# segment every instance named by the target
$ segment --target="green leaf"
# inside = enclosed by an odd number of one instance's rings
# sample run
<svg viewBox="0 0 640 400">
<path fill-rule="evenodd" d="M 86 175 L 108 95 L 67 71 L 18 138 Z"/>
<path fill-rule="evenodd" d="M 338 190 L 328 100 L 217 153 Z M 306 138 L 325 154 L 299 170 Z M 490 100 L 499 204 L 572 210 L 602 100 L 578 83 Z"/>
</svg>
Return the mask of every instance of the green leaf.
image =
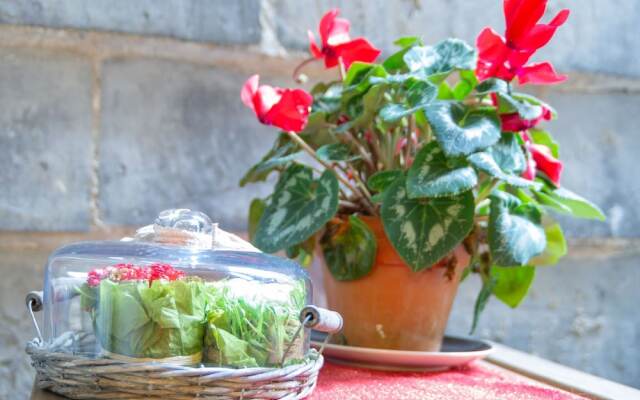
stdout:
<svg viewBox="0 0 640 400">
<path fill-rule="evenodd" d="M 419 151 L 408 173 L 407 184 L 409 198 L 453 196 L 472 189 L 478 182 L 477 175 L 472 167 L 465 163 L 451 163 L 446 157 L 436 142 L 430 142 Z"/>
<path fill-rule="evenodd" d="M 493 294 L 500 300 L 512 308 L 516 308 L 526 296 L 535 277 L 535 267 L 530 266 L 512 267 L 505 267 L 493 266 L 491 269 L 491 276 L 495 279 L 496 283 L 493 289 Z"/>
<path fill-rule="evenodd" d="M 352 63 L 344 79 L 344 86 L 347 87 L 353 85 L 362 81 L 367 73 L 373 68 L 374 64 L 357 61 Z"/>
<path fill-rule="evenodd" d="M 423 45 L 422 39 L 417 37 L 405 37 L 397 40 L 393 43 L 403 48 L 402 49 L 393 54 L 386 59 L 382 64 L 384 68 L 388 71 L 397 71 L 406 68 L 406 65 L 404 61 L 404 56 L 410 48 L 414 46 Z"/>
<path fill-rule="evenodd" d="M 474 70 L 465 70 L 460 72 L 460 81 L 456 85 L 452 92 L 453 96 L 457 100 L 463 100 L 471 93 L 478 83 L 478 81 Z"/>
<path fill-rule="evenodd" d="M 533 191 L 534 196 L 536 200 L 542 205 L 547 208 L 555 211 L 562 214 L 567 214 L 571 215 L 571 209 L 567 206 L 558 201 L 550 196 L 544 192 L 537 191 Z"/>
<path fill-rule="evenodd" d="M 554 190 L 550 189 L 544 189 L 543 193 L 536 193 L 537 195 L 544 194 L 551 199 L 563 207 L 558 209 L 562 213 L 564 208 L 570 211 L 564 212 L 577 218 L 592 219 L 603 221 L 606 219 L 604 214 L 599 207 L 589 201 L 565 188 L 558 188 Z"/>
<path fill-rule="evenodd" d="M 353 127 L 363 127 L 367 126 L 372 122 L 381 106 L 386 101 L 384 96 L 386 89 L 386 85 L 382 84 L 376 84 L 369 89 L 367 93 L 363 96 L 362 101 L 363 108 L 359 116 L 353 120 Z"/>
<path fill-rule="evenodd" d="M 446 39 L 433 46 L 417 46 L 413 47 L 405 54 L 403 58 L 410 71 L 420 71 L 426 76 L 439 75 L 439 81 L 443 80 L 448 74 L 455 70 L 471 70 L 475 69 L 476 63 L 476 53 L 474 49 L 463 41 L 456 39 Z"/>
<path fill-rule="evenodd" d="M 360 158 L 351 154 L 351 150 L 349 146 L 345 144 L 341 143 L 334 143 L 332 144 L 324 145 L 317 150 L 317 155 L 320 159 L 328 162 L 335 161 L 350 161 Z"/>
<path fill-rule="evenodd" d="M 376 173 L 369 177 L 367 184 L 370 190 L 375 191 L 382 192 L 399 178 L 403 176 L 403 170 L 383 170 Z"/>
<path fill-rule="evenodd" d="M 390 103 L 385 105 L 380 111 L 380 116 L 384 121 L 391 122 L 395 121 L 405 116 L 410 115 L 432 102 L 437 97 L 437 87 L 430 83 L 430 82 L 413 78 L 408 78 L 404 85 L 408 86 L 406 94 L 407 105 Z"/>
<path fill-rule="evenodd" d="M 552 223 L 544 228 L 546 237 L 547 244 L 543 253 L 531 259 L 529 263 L 533 265 L 554 265 L 563 257 L 567 254 L 568 249 L 564 235 L 560 225 L 556 223 Z"/>
<path fill-rule="evenodd" d="M 407 37 L 403 37 L 396 39 L 393 43 L 393 44 L 402 48 L 405 48 L 410 47 L 416 45 L 423 45 L 423 42 L 421 37 L 417 36 L 405 36 Z"/>
<path fill-rule="evenodd" d="M 325 91 L 314 96 L 314 100 L 312 106 L 312 113 L 321 112 L 331 114 L 337 111 L 341 108 L 342 104 L 343 87 L 342 82 L 338 83 L 334 83 L 328 86 Z"/>
<path fill-rule="evenodd" d="M 489 175 L 505 182 L 515 187 L 531 187 L 540 189 L 542 185 L 540 183 L 529 180 L 510 174 L 504 172 L 495 160 L 490 152 L 486 151 L 472 154 L 467 159 L 473 166 Z"/>
<path fill-rule="evenodd" d="M 476 87 L 476 92 L 480 95 L 484 95 L 492 93 L 508 93 L 509 88 L 507 82 L 503 80 L 495 78 L 491 78 L 479 83 Z"/>
<path fill-rule="evenodd" d="M 344 91 L 342 95 L 342 104 L 345 105 L 353 99 L 361 96 L 371 90 L 372 86 L 378 82 L 375 78 L 379 80 L 384 80 L 388 75 L 387 71 L 385 70 L 383 66 L 376 64 L 371 64 L 365 72 L 361 71 L 354 77 L 353 82 L 349 86 L 345 85 Z"/>
<path fill-rule="evenodd" d="M 490 298 L 493 291 L 493 288 L 497 282 L 493 279 L 489 279 L 484 282 L 478 295 L 474 307 L 474 312 L 472 326 L 469 334 L 473 334 L 476 328 L 479 321 L 479 317 L 484 310 Z"/>
<path fill-rule="evenodd" d="M 311 235 L 308 239 L 303 242 L 287 248 L 286 251 L 287 257 L 294 259 L 301 265 L 304 267 L 309 267 L 313 260 L 313 256 L 315 251 L 316 239 L 316 235 Z"/>
<path fill-rule="evenodd" d="M 544 145 L 549 148 L 554 158 L 559 158 L 559 145 L 553 138 L 549 132 L 535 128 L 528 131 L 531 138 L 534 143 Z"/>
<path fill-rule="evenodd" d="M 556 110 L 547 103 L 529 94 L 516 92 L 511 94 L 517 100 L 522 102 L 526 102 L 532 105 L 538 106 L 546 108 L 550 111 L 551 115 L 551 119 L 557 118 L 557 114 Z"/>
<path fill-rule="evenodd" d="M 250 168 L 240 181 L 239 184 L 242 187 L 249 183 L 253 183 L 266 180 L 266 179 L 271 172 L 278 168 L 286 165 L 300 156 L 301 152 L 295 152 L 296 148 L 296 145 L 280 137 L 276 142 L 273 147 L 257 164 Z"/>
<path fill-rule="evenodd" d="M 530 120 L 539 117 L 543 111 L 542 107 L 530 103 L 520 99 L 515 96 L 505 93 L 498 93 L 499 103 L 499 113 L 509 113 L 516 112 L 524 119 Z"/>
<path fill-rule="evenodd" d="M 304 130 L 298 134 L 308 144 L 315 149 L 327 144 L 336 143 L 337 139 L 331 131 L 329 123 L 326 120 L 326 112 L 315 112 L 309 115 L 308 122 Z"/>
<path fill-rule="evenodd" d="M 500 123 L 495 111 L 489 108 L 478 108 L 474 109 L 460 103 L 452 102 L 436 102 L 425 108 L 426 116 L 434 131 L 436 138 L 445 154 L 450 157 L 465 156 L 486 148 L 496 143 L 500 138 Z"/>
<path fill-rule="evenodd" d="M 405 179 L 397 179 L 385 192 L 384 200 L 381 209 L 381 215 L 386 234 L 390 241 L 403 259 L 415 272 L 430 267 L 452 251 L 468 234 L 473 227 L 474 207 L 473 193 L 468 191 L 459 196 L 447 198 L 415 199 L 409 198 L 405 185 Z"/>
<path fill-rule="evenodd" d="M 257 229 L 260 220 L 266 208 L 266 202 L 260 198 L 256 198 L 252 200 L 249 208 L 248 227 L 248 233 L 250 242 L 253 242 L 255 239 L 255 233 Z"/>
<path fill-rule="evenodd" d="M 455 95 L 453 91 L 449 85 L 447 81 L 443 81 L 438 87 L 438 91 L 437 98 L 439 100 L 456 100 Z"/>
<path fill-rule="evenodd" d="M 394 122 L 402 118 L 415 112 L 415 109 L 407 109 L 404 105 L 398 104 L 390 103 L 383 106 L 380 110 L 379 116 L 383 121 L 388 122 Z"/>
<path fill-rule="evenodd" d="M 546 239 L 544 231 L 540 224 L 541 214 L 534 204 L 523 204 L 517 197 L 501 191 L 495 191 L 490 197 L 491 198 L 489 225 L 489 245 L 493 263 L 499 266 L 507 266 L 524 265 L 533 257 L 543 252 L 546 246 Z"/>
<path fill-rule="evenodd" d="M 525 155 L 518 141 L 517 136 L 512 133 L 507 132 L 503 132 L 499 141 L 487 150 L 492 156 L 502 171 L 509 173 L 521 174 L 526 169 L 526 160 Z"/>
<path fill-rule="evenodd" d="M 280 177 L 271 200 L 264 212 L 256 232 L 255 245 L 263 251 L 271 253 L 292 246 L 305 240 L 323 226 L 337 212 L 338 204 L 338 182 L 334 174 L 330 171 L 325 171 L 318 180 L 312 178 L 313 172 L 311 168 L 300 165 L 291 165 Z"/>
<path fill-rule="evenodd" d="M 346 281 L 358 279 L 368 274 L 373 266 L 376 257 L 377 247 L 376 237 L 369 227 L 356 216 L 351 215 L 348 220 L 338 224 L 330 225 L 322 239 L 321 244 L 326 263 L 333 277 L 337 280 L 342 281 Z"/>
</svg>

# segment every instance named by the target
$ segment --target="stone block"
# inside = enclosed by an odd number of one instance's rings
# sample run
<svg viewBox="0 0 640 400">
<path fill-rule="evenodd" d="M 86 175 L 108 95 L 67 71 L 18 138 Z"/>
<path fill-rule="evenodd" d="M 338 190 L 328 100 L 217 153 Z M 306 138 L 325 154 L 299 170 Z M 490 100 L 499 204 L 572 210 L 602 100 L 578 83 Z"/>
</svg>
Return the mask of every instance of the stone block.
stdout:
<svg viewBox="0 0 640 400">
<path fill-rule="evenodd" d="M 114 60 L 104 64 L 102 133 L 100 147 L 100 206 L 104 220 L 111 224 L 136 225 L 152 223 L 159 211 L 169 208 L 191 208 L 205 212 L 228 229 L 245 229 L 248 205 L 252 198 L 267 195 L 270 184 L 264 184 L 238 188 L 238 181 L 247 169 L 261 158 L 271 145 L 277 131 L 259 124 L 252 111 L 244 107 L 239 98 L 239 91 L 247 76 L 221 69 L 176 62 L 140 59 L 136 60 Z"/>
<path fill-rule="evenodd" d="M 148 0 L 136 1 L 118 0 L 112 1 L 102 0 L 89 2 L 78 0 L 28 1 L 10 0 L 0 3 L 0 22 L 16 24 L 35 25 L 56 28 L 68 28 L 112 31 L 148 35 L 159 35 L 197 41 L 209 41 L 228 44 L 242 44 L 257 43 L 260 39 L 259 18 L 260 0 L 239 0 L 235 1 L 215 0 L 210 1 L 200 0 L 185 1 L 177 0 Z"/>
<path fill-rule="evenodd" d="M 92 110 L 91 105 L 92 74 L 90 61 L 75 55 L 45 51 L 21 49 L 0 49 L 0 189 L 0 230 L 87 230 L 90 222 L 90 179 L 92 151 L 91 144 Z"/>
</svg>

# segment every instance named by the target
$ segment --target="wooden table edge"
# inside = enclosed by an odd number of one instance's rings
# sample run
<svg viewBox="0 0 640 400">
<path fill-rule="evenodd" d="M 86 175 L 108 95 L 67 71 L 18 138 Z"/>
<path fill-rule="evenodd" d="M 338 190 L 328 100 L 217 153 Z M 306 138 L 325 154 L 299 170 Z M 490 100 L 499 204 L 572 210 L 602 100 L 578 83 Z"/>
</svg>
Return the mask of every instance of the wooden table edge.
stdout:
<svg viewBox="0 0 640 400">
<path fill-rule="evenodd" d="M 530 378 L 570 392 L 590 398 L 608 400 L 621 400 L 640 399 L 640 390 L 556 363 L 512 348 L 498 343 L 490 342 L 495 350 L 487 356 L 486 361 Z"/>
</svg>

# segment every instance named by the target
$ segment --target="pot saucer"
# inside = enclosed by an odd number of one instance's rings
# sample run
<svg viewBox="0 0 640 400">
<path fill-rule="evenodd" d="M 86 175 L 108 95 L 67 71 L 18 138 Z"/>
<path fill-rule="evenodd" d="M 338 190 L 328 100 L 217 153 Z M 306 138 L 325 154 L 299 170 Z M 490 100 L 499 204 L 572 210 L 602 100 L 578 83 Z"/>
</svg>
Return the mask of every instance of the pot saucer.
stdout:
<svg viewBox="0 0 640 400">
<path fill-rule="evenodd" d="M 472 361 L 484 358 L 493 351 L 493 347 L 487 342 L 468 338 L 445 336 L 441 351 L 437 352 L 410 351 L 379 349 L 332 344 L 328 343 L 324 347 L 323 355 L 328 360 L 334 363 L 371 369 L 390 371 L 440 371 L 465 365 Z M 311 338 L 312 347 L 320 348 L 324 340 L 324 335 L 314 331 Z"/>
</svg>

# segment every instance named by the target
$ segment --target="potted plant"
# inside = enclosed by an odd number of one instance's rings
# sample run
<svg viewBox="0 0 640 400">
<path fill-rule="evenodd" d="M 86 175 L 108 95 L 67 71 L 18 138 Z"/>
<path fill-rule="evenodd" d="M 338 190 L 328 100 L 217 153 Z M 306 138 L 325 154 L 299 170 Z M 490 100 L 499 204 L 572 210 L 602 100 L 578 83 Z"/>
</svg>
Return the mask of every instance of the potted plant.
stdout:
<svg viewBox="0 0 640 400">
<path fill-rule="evenodd" d="M 546 8 L 546 0 L 505 0 L 506 31 L 504 37 L 487 27 L 478 35 L 476 48 L 454 38 L 427 45 L 418 37 L 398 38 L 399 51 L 376 63 L 381 52 L 363 38 L 349 38 L 349 21 L 339 18 L 337 9 L 326 13 L 319 24 L 320 45 L 310 33 L 312 59 L 322 59 L 327 68 L 337 68 L 338 79 L 317 84 L 309 91 L 260 85 L 257 75 L 248 79 L 241 92 L 242 102 L 254 111 L 261 122 L 282 129 L 271 150 L 242 177 L 241 185 L 264 180 L 272 171 L 280 175 L 271 196 L 253 200 L 249 210 L 249 233 L 254 244 L 265 252 L 284 251 L 307 265 L 317 247 L 326 264 L 324 282 L 330 307 L 344 315 L 344 336 L 348 345 L 411 350 L 438 350 L 458 283 L 473 272 L 482 279 L 471 330 L 491 295 L 515 308 L 524 298 L 535 276 L 535 266 L 553 264 L 567 252 L 562 230 L 552 217 L 557 213 L 592 219 L 605 219 L 598 207 L 560 185 L 561 165 L 556 141 L 538 124 L 556 117 L 556 112 L 542 100 L 518 91 L 515 84 L 556 84 L 565 80 L 549 62 L 529 63 L 530 57 L 550 40 L 556 29 L 565 22 L 570 11 L 562 10 L 548 23 L 539 23 Z"/>
</svg>

